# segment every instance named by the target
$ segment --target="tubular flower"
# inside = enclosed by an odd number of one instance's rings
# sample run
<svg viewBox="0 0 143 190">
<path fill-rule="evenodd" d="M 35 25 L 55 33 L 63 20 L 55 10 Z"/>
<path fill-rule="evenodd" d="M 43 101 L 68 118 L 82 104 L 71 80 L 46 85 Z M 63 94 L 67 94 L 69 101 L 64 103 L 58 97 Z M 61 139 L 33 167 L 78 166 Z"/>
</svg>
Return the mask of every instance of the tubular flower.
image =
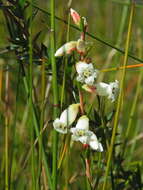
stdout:
<svg viewBox="0 0 143 190">
<path fill-rule="evenodd" d="M 79 61 L 81 62 L 76 63 L 76 69 L 78 74 L 77 78 L 77 82 L 78 81 L 82 83 L 86 83 L 88 85 L 92 85 L 90 86 L 94 85 L 95 81 L 95 78 L 96 80 L 98 74 L 98 70 L 94 69 L 93 65 L 92 63 L 88 64 L 85 62 Z"/>
<path fill-rule="evenodd" d="M 71 54 L 75 49 L 76 51 L 77 41 L 71 41 L 69 42 L 68 42 L 58 49 L 55 54 L 55 57 L 60 57 L 66 54 Z"/>
<path fill-rule="evenodd" d="M 97 151 L 101 152 L 103 151 L 103 147 L 102 147 L 101 143 L 99 143 L 96 136 L 93 132 L 89 130 L 89 120 L 87 116 L 85 115 L 84 115 L 80 117 L 76 125 L 76 127 L 70 129 L 70 130 L 72 134 L 72 140 L 75 141 L 79 141 L 84 144 L 89 145 L 93 150 L 97 150 Z"/>
<path fill-rule="evenodd" d="M 73 9 L 71 7 L 70 12 L 71 16 L 75 24 L 79 26 L 80 24 L 81 18 L 79 14 Z"/>
<path fill-rule="evenodd" d="M 101 82 L 97 84 L 96 85 L 96 91 L 99 96 L 108 96 L 108 100 L 109 98 L 113 103 L 117 97 L 119 90 L 119 83 L 116 79 L 115 82 L 112 82 L 108 84 Z"/>
<path fill-rule="evenodd" d="M 66 134 L 68 131 L 68 126 L 72 124 L 75 120 L 77 116 L 79 109 L 79 105 L 81 104 L 73 104 L 71 105 L 66 109 L 62 112 L 60 118 L 56 118 L 53 123 L 53 126 L 55 130 L 61 133 Z"/>
<path fill-rule="evenodd" d="M 70 129 L 70 130 L 72 134 L 72 140 L 77 141 L 79 141 L 84 144 L 87 144 L 89 136 L 90 137 L 92 133 L 93 132 L 89 131 L 89 120 L 87 116 L 85 115 L 84 115 L 80 117 L 76 125 L 76 127 Z"/>
</svg>

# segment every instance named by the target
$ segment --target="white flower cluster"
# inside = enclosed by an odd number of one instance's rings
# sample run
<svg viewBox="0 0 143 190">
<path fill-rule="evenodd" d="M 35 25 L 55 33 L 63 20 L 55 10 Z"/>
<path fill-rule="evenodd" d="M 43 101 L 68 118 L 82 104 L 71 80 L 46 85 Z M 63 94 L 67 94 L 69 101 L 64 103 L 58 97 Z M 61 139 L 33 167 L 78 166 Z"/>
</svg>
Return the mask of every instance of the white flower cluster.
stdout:
<svg viewBox="0 0 143 190">
<path fill-rule="evenodd" d="M 54 122 L 53 121 L 53 126 L 55 130 L 63 134 L 69 133 L 68 132 L 68 131 L 72 133 L 72 140 L 75 141 L 79 141 L 84 144 L 87 144 L 94 150 L 101 152 L 103 151 L 103 147 L 102 147 L 101 143 L 99 143 L 97 138 L 95 134 L 91 131 L 89 129 L 89 120 L 87 116 L 85 115 L 81 116 L 78 120 L 76 126 L 72 128 L 70 128 L 70 126 L 75 120 L 78 114 L 79 110 L 79 104 L 72 104 L 66 109 L 62 112 L 60 118 L 56 118 Z"/>
<path fill-rule="evenodd" d="M 95 69 L 92 63 L 88 63 L 81 61 L 77 63 L 76 64 L 76 70 L 78 74 L 77 78 L 77 82 L 78 81 L 82 83 L 86 83 L 82 86 L 82 88 L 91 93 L 95 92 L 97 95 L 102 96 L 106 96 L 113 102 L 115 101 L 118 94 L 119 88 L 119 83 L 116 79 L 115 81 L 108 84 L 103 82 L 96 83 L 96 78 L 98 77 L 99 71 Z"/>
<path fill-rule="evenodd" d="M 92 63 L 87 63 L 84 61 L 80 61 L 76 63 L 76 70 L 78 75 L 76 79 L 77 79 L 78 82 L 85 84 L 81 87 L 92 94 L 93 92 L 100 96 L 105 96 L 113 102 L 116 100 L 119 90 L 119 83 L 116 79 L 115 81 L 108 84 L 103 82 L 96 83 L 96 80 L 98 76 L 99 72 L 97 69 L 95 69 Z M 86 52 L 85 43 L 83 40 L 79 39 L 78 41 L 72 41 L 65 44 L 60 48 L 56 51 L 55 56 L 58 57 L 62 56 L 65 54 L 71 54 L 75 49 L 78 53 L 83 54 Z"/>
<path fill-rule="evenodd" d="M 115 81 L 108 84 L 103 82 L 101 82 L 97 83 L 96 80 L 98 76 L 99 72 L 97 69 L 95 69 L 92 63 L 87 63 L 85 60 L 85 56 L 87 53 L 86 43 L 83 36 L 82 35 L 84 34 L 81 34 L 80 38 L 76 41 L 71 41 L 66 43 L 56 51 L 55 56 L 55 57 L 59 57 L 65 55 L 71 54 L 74 50 L 75 51 L 80 54 L 80 61 L 76 63 L 76 70 L 78 75 L 76 79 L 78 80 L 76 81 L 83 83 L 83 84 L 82 88 L 87 91 L 91 93 L 95 93 L 100 96 L 104 96 L 111 100 L 113 103 L 116 99 L 119 91 L 119 83 L 116 79 Z M 74 9 L 70 9 L 70 13 L 73 20 L 76 25 L 78 26 L 82 23 L 82 19 L 84 20 L 83 25 L 86 31 L 87 25 L 86 19 L 80 16 Z"/>
</svg>

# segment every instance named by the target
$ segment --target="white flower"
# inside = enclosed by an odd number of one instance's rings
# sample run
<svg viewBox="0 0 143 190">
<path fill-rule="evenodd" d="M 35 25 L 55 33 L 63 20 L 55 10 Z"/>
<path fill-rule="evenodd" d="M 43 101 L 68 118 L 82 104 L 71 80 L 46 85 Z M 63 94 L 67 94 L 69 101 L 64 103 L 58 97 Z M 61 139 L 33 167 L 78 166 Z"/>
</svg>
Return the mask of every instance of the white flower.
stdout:
<svg viewBox="0 0 143 190">
<path fill-rule="evenodd" d="M 66 123 L 65 123 L 58 118 L 54 120 L 53 125 L 55 130 L 63 134 L 66 134 L 68 130 Z"/>
<path fill-rule="evenodd" d="M 94 150 L 101 152 L 103 152 L 103 148 L 101 143 L 99 143 L 97 138 L 95 134 L 93 132 L 92 134 L 88 140 L 88 143 L 90 147 Z"/>
<path fill-rule="evenodd" d="M 93 85 L 95 80 L 95 78 L 92 74 L 92 76 L 90 76 L 85 79 L 85 83 L 89 85 Z"/>
<path fill-rule="evenodd" d="M 99 82 L 101 83 L 96 84 L 96 91 L 99 96 L 108 96 L 109 92 L 108 88 L 109 90 L 109 84 L 103 82 Z"/>
<path fill-rule="evenodd" d="M 70 129 L 70 130 L 72 134 L 72 140 L 77 141 L 79 141 L 84 144 L 87 144 L 88 140 L 88 139 L 91 135 L 91 133 L 93 132 L 89 131 L 89 120 L 87 116 L 85 115 L 84 115 L 80 117 L 76 125 L 76 127 Z"/>
<path fill-rule="evenodd" d="M 60 117 L 61 118 L 56 118 L 53 123 L 54 129 L 59 132 L 65 134 L 68 132 L 68 126 L 72 124 L 76 118 L 79 110 L 79 105 L 81 104 L 73 104 L 71 105 L 66 109 L 63 111 Z"/>
<path fill-rule="evenodd" d="M 76 80 L 82 83 L 84 83 L 85 79 L 84 76 L 80 75 L 78 75 L 76 79 L 78 79 Z"/>
<path fill-rule="evenodd" d="M 111 99 L 112 102 L 115 101 L 116 98 L 118 94 L 119 90 L 119 82 L 117 80 L 114 82 L 112 82 L 108 84 L 101 82 L 97 84 L 96 85 L 96 91 L 99 96 L 108 96 L 108 99 Z"/>
<path fill-rule="evenodd" d="M 72 134 L 72 140 L 75 141 L 79 141 L 84 144 L 87 144 L 94 150 L 102 152 L 103 151 L 103 147 L 102 147 L 101 143 L 99 143 L 96 136 L 93 132 L 89 130 L 89 120 L 87 116 L 85 115 L 84 115 L 80 117 L 76 125 L 76 127 L 70 129 L 70 130 Z"/>
<path fill-rule="evenodd" d="M 96 80 L 98 74 L 98 70 L 94 69 L 93 65 L 91 64 L 93 63 L 88 64 L 85 62 L 79 61 L 81 62 L 76 63 L 76 69 L 78 74 L 79 74 L 77 78 L 77 81 L 84 83 L 84 82 L 89 85 L 93 85 L 95 81 L 95 78 Z"/>
<path fill-rule="evenodd" d="M 59 57 L 64 55 L 67 54 L 71 54 L 75 49 L 76 51 L 77 41 L 71 41 L 69 42 L 68 42 L 58 49 L 55 54 L 55 57 Z"/>
</svg>

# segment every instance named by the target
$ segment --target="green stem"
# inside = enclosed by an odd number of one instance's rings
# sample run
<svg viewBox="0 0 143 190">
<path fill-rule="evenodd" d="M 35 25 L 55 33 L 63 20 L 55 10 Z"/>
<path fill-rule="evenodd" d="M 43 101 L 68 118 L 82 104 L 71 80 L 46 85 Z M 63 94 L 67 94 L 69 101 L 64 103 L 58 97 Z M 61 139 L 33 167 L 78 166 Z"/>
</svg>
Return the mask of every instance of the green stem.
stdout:
<svg viewBox="0 0 143 190">
<path fill-rule="evenodd" d="M 122 99 L 122 95 L 124 83 L 126 71 L 125 67 L 126 67 L 128 59 L 129 43 L 130 45 L 131 32 L 133 20 L 134 10 L 134 3 L 132 3 L 131 6 L 129 22 L 128 29 L 126 44 L 125 49 L 125 53 L 123 65 L 124 68 L 122 72 L 122 76 L 120 84 L 120 90 L 117 104 L 117 108 L 115 116 L 113 130 L 111 139 L 111 143 L 109 149 L 108 157 L 107 161 L 107 165 L 105 173 L 105 179 L 103 184 L 103 188 L 101 189 L 105 190 L 106 188 L 108 175 L 110 167 L 111 161 L 113 150 L 114 145 L 115 141 L 115 138 L 117 130 L 118 122 L 120 111 Z"/>
<path fill-rule="evenodd" d="M 41 132 L 44 126 L 44 118 L 45 108 L 44 110 L 45 106 L 45 83 L 46 85 L 45 81 L 46 83 L 45 78 L 45 63 L 43 60 L 41 68 L 42 77 L 41 75 L 41 87 L 42 85 L 41 90 L 41 108 L 40 123 L 40 130 Z M 39 183 L 39 179 L 41 175 L 42 167 L 42 151 L 43 137 L 42 132 L 39 138 L 39 158 L 38 162 L 39 160 L 38 172 L 37 185 L 37 187 Z M 40 190 L 40 185 L 39 188 Z"/>
<path fill-rule="evenodd" d="M 36 190 L 36 174 L 35 170 L 36 168 L 34 155 L 35 151 L 33 146 L 34 140 L 34 134 L 33 121 L 33 117 L 32 117 L 33 113 L 31 112 L 33 112 L 32 107 L 32 100 L 33 84 L 33 58 L 32 41 L 32 22 L 33 8 L 31 4 L 30 9 L 30 14 L 31 14 L 29 30 L 29 67 L 28 69 L 29 73 L 28 77 L 29 81 L 28 79 L 29 85 L 28 84 L 29 92 L 29 98 L 28 100 L 30 112 L 28 113 L 30 113 L 30 117 L 28 118 L 31 118 L 30 121 L 30 129 L 31 143 L 31 147 L 33 147 L 32 149 L 31 160 L 31 164 L 30 162 L 31 167 L 32 181 L 32 189 Z"/>
<path fill-rule="evenodd" d="M 5 85 L 6 85 L 5 92 L 6 92 L 5 99 L 6 105 L 5 109 L 6 108 L 5 123 L 5 190 L 9 190 L 9 171 L 8 167 L 9 169 L 8 165 L 9 161 L 8 156 L 9 151 L 8 153 L 9 146 L 8 145 L 8 130 L 9 120 L 9 116 L 7 115 L 9 115 L 8 111 L 9 113 L 8 108 L 8 92 L 9 86 L 8 88 L 9 84 L 8 86 L 9 80 L 9 74 L 7 70 L 6 75 L 6 77 L 5 82 L 6 80 Z"/>
<path fill-rule="evenodd" d="M 68 58 L 66 57 L 64 71 L 63 81 L 62 86 L 61 99 L 60 103 L 61 101 L 61 109 L 62 107 L 64 96 L 65 89 L 66 75 L 66 71 L 68 60 Z M 68 16 L 68 26 L 67 33 L 67 37 L 66 41 L 68 42 L 69 40 L 69 36 L 70 22 L 70 13 Z"/>
<path fill-rule="evenodd" d="M 57 75 L 57 71 L 55 58 L 54 53 L 55 55 L 55 0 L 51 0 L 50 4 L 51 12 L 51 45 L 51 56 L 52 74 L 52 78 L 53 96 L 53 100 L 54 108 L 53 106 L 54 111 L 53 115 L 54 119 L 58 116 L 58 102 L 59 104 L 58 96 L 58 92 Z M 57 188 L 57 162 L 58 144 L 58 135 L 56 131 L 54 129 L 53 131 L 53 149 L 52 154 L 53 158 L 52 167 L 53 187 L 53 190 L 56 190 Z"/>
</svg>

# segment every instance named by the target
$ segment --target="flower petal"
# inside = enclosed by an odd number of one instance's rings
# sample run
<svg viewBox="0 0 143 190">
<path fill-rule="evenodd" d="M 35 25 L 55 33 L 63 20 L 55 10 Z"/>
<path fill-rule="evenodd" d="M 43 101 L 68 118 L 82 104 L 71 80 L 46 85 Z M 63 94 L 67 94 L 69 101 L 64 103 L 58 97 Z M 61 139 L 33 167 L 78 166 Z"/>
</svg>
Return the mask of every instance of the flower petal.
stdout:
<svg viewBox="0 0 143 190">
<path fill-rule="evenodd" d="M 84 130 L 89 130 L 89 119 L 86 115 L 84 115 L 82 116 L 78 119 L 77 125 L 76 123 L 76 128 Z"/>
<path fill-rule="evenodd" d="M 103 147 L 102 147 L 101 143 L 99 143 L 97 138 L 95 134 L 92 132 L 92 135 L 90 136 L 88 144 L 89 144 L 89 146 L 94 150 L 98 150 L 96 151 L 102 152 L 103 151 Z"/>
<path fill-rule="evenodd" d="M 66 124 L 67 126 L 72 124 L 76 118 L 79 110 L 79 105 L 81 104 L 73 104 L 71 105 L 67 108 L 67 109 L 63 111 L 60 117 L 60 121 Z"/>
<path fill-rule="evenodd" d="M 88 65 L 86 62 L 85 62 L 80 61 L 76 63 L 76 70 L 78 74 L 82 74 L 85 69 L 87 69 Z"/>
<path fill-rule="evenodd" d="M 55 119 L 53 123 L 54 129 L 58 132 L 63 133 L 61 134 L 66 134 L 67 132 L 67 125 L 66 127 L 65 123 L 61 122 L 59 118 Z"/>
<path fill-rule="evenodd" d="M 107 96 L 109 93 L 109 84 L 103 83 L 105 82 L 101 82 L 97 84 L 96 85 L 96 91 L 99 96 Z"/>
<path fill-rule="evenodd" d="M 65 54 L 71 54 L 73 50 L 74 51 L 76 48 L 77 42 L 75 41 L 72 41 L 68 42 L 58 49 L 55 54 L 55 57 L 59 57 L 64 55 Z"/>
<path fill-rule="evenodd" d="M 115 100 L 117 97 L 119 90 L 119 82 L 117 80 L 114 82 L 112 82 L 108 84 L 101 82 L 97 84 L 96 85 L 96 91 L 99 96 L 108 96 L 108 100 L 109 98 L 112 102 L 115 101 Z"/>
</svg>

